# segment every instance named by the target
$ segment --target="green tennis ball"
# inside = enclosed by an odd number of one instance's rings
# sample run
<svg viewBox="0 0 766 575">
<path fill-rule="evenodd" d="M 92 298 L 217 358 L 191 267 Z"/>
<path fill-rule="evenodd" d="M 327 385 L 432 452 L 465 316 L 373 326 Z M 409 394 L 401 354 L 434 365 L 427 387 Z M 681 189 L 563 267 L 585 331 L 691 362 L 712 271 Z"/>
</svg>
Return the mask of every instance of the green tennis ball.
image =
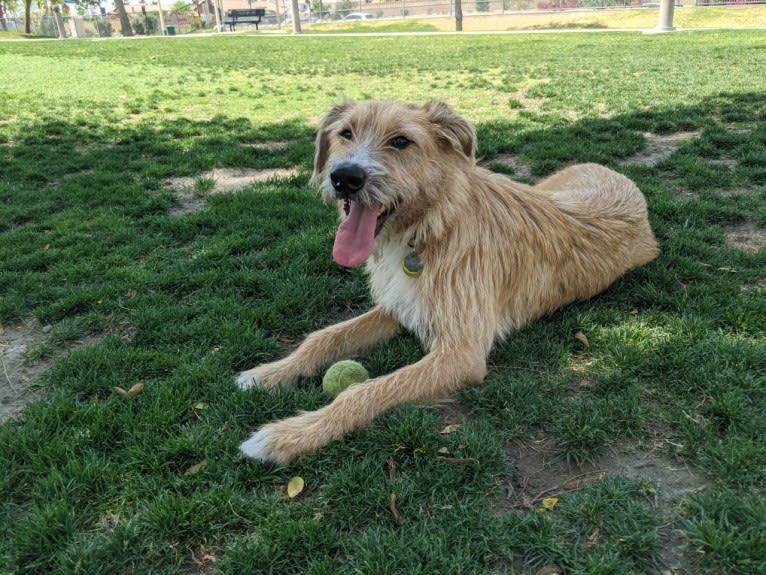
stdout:
<svg viewBox="0 0 766 575">
<path fill-rule="evenodd" d="M 323 378 L 322 384 L 324 392 L 331 397 L 335 397 L 352 384 L 359 383 L 365 381 L 369 378 L 369 374 L 363 365 L 358 362 L 351 360 L 342 360 L 332 365 L 326 372 Z"/>
</svg>

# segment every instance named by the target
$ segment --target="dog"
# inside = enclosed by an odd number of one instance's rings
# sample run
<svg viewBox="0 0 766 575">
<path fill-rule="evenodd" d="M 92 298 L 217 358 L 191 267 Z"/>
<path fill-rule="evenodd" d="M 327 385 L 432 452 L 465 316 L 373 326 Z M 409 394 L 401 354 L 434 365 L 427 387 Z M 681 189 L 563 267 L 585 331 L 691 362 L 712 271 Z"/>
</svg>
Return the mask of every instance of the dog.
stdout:
<svg viewBox="0 0 766 575">
<path fill-rule="evenodd" d="M 365 264 L 375 307 L 360 316 L 312 333 L 289 357 L 242 372 L 236 380 L 241 388 L 291 386 L 338 360 L 359 355 L 405 328 L 418 336 L 428 352 L 422 359 L 397 371 L 350 386 L 323 408 L 264 425 L 239 446 L 243 455 L 257 460 L 286 463 L 370 424 L 374 418 L 404 403 L 419 403 L 449 396 L 464 387 L 480 384 L 487 374 L 486 361 L 494 342 L 534 320 L 572 302 L 594 297 L 632 268 L 651 262 L 660 252 L 649 223 L 645 199 L 635 184 L 623 175 L 597 164 L 572 165 L 530 187 L 476 165 L 476 128 L 441 101 L 431 101 L 421 106 L 383 101 L 343 102 L 333 107 L 319 122 L 312 183 L 318 186 L 325 201 L 339 204 L 340 223 L 332 250 L 335 262 L 351 269 Z"/>
</svg>

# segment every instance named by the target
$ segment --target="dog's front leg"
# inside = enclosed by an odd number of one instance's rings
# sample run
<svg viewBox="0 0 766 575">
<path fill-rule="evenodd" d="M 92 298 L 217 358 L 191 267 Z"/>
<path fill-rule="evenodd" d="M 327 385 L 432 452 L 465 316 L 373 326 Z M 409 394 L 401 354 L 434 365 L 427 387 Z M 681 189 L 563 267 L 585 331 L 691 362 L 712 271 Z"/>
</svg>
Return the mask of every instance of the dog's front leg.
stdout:
<svg viewBox="0 0 766 575">
<path fill-rule="evenodd" d="M 336 361 L 354 356 L 372 347 L 381 341 L 393 337 L 398 331 L 400 326 L 395 318 L 380 307 L 376 307 L 364 314 L 353 319 L 333 325 L 310 334 L 295 351 L 283 359 L 242 372 L 235 381 L 243 389 L 247 389 L 255 385 L 265 387 L 273 387 L 279 384 L 293 386 L 300 378 L 313 376 L 322 368 Z"/>
<path fill-rule="evenodd" d="M 444 346 L 437 348 L 418 362 L 388 375 L 349 387 L 330 404 L 316 411 L 306 413 L 263 426 L 241 445 L 240 449 L 244 455 L 258 460 L 285 463 L 294 459 L 302 454 L 312 452 L 348 433 L 366 426 L 376 417 L 404 403 L 417 403 L 448 396 L 466 385 L 475 385 L 481 382 L 486 374 L 486 354 L 478 348 L 457 350 L 453 347 Z"/>
</svg>

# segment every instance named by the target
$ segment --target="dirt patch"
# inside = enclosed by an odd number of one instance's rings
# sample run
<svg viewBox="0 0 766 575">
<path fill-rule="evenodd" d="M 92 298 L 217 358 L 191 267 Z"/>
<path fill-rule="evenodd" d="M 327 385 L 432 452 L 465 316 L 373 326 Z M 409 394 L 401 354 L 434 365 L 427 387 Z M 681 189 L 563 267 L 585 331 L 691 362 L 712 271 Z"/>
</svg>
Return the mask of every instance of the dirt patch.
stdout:
<svg viewBox="0 0 766 575">
<path fill-rule="evenodd" d="M 40 344 L 45 336 L 44 330 L 35 322 L 27 322 L 12 327 L 0 325 L 0 423 L 17 416 L 27 404 L 37 398 L 37 392 L 30 384 L 48 369 L 50 363 L 43 361 L 30 361 L 30 353 L 36 345 Z"/>
<path fill-rule="evenodd" d="M 747 222 L 736 226 L 732 226 L 727 229 L 726 236 L 727 243 L 732 246 L 746 251 L 753 252 L 766 248 L 766 229 L 762 228 L 751 222 Z"/>
<path fill-rule="evenodd" d="M 691 575 L 696 573 L 685 538 L 674 526 L 677 515 L 675 506 L 680 499 L 704 489 L 706 482 L 702 475 L 696 471 L 678 462 L 665 452 L 665 447 L 661 442 L 651 447 L 628 442 L 620 444 L 594 462 L 575 470 L 562 461 L 556 461 L 557 448 L 553 440 L 541 434 L 535 439 L 523 441 L 515 440 L 508 445 L 507 454 L 514 473 L 504 481 L 505 498 L 498 507 L 531 510 L 540 507 L 543 498 L 576 492 L 594 483 L 604 476 L 615 475 L 651 483 L 655 490 L 654 506 L 666 520 L 658 533 L 659 546 L 658 561 L 662 566 L 662 572 L 671 575 Z"/>
<path fill-rule="evenodd" d="M 263 142 L 255 143 L 243 144 L 243 146 L 257 150 L 270 151 L 276 151 L 283 150 L 289 147 L 292 143 L 285 141 L 276 141 L 272 142 Z"/>
<path fill-rule="evenodd" d="M 517 178 L 526 179 L 532 179 L 532 171 L 529 166 L 521 162 L 511 155 L 504 154 L 491 159 L 488 163 L 494 163 L 501 164 L 513 170 L 513 176 Z"/>
<path fill-rule="evenodd" d="M 697 131 L 683 132 L 662 136 L 649 133 L 645 133 L 644 136 L 648 141 L 646 148 L 637 154 L 622 161 L 620 165 L 631 165 L 654 166 L 671 156 L 680 146 L 689 141 L 698 138 L 701 133 Z"/>
<path fill-rule="evenodd" d="M 166 181 L 165 185 L 173 190 L 178 201 L 178 205 L 170 211 L 170 215 L 179 217 L 198 212 L 204 209 L 206 205 L 206 197 L 213 194 L 237 192 L 254 184 L 271 180 L 286 179 L 296 176 L 298 172 L 297 168 L 284 169 L 280 168 L 259 170 L 251 169 L 232 169 L 224 168 L 211 170 L 196 177 L 184 177 L 174 178 Z"/>
</svg>

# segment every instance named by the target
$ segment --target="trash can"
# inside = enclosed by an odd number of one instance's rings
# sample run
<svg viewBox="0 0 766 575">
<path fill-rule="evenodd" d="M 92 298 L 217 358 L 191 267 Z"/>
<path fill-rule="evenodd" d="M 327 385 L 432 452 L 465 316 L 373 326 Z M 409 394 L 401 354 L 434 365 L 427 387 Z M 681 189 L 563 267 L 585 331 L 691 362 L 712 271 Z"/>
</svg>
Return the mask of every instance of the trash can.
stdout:
<svg viewBox="0 0 766 575">
<path fill-rule="evenodd" d="M 166 26 L 166 35 L 169 36 L 175 36 L 176 33 L 175 26 Z"/>
</svg>

